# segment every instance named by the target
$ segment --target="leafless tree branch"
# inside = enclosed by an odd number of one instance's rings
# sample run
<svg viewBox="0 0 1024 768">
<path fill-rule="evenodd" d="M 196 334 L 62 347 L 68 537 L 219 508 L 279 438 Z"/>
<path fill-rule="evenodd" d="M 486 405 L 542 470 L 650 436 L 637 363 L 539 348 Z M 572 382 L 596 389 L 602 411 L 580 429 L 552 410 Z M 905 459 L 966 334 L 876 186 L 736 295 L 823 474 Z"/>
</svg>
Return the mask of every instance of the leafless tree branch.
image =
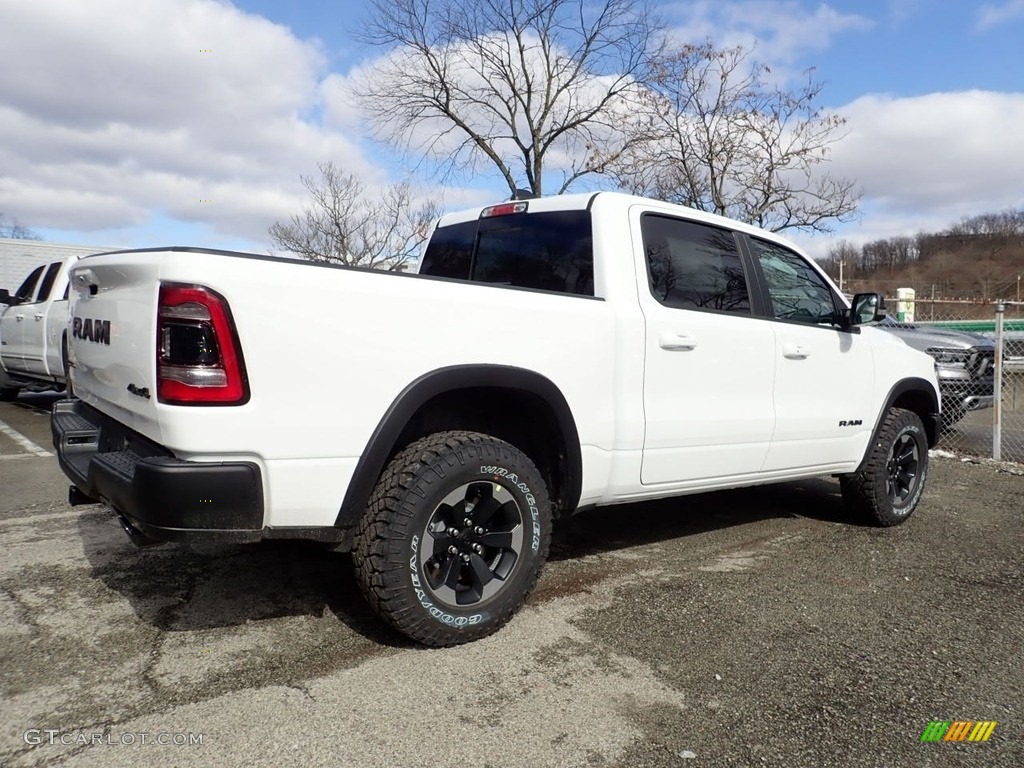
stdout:
<svg viewBox="0 0 1024 768">
<path fill-rule="evenodd" d="M 413 199 L 411 187 L 406 183 L 390 184 L 377 199 L 367 193 L 365 184 L 355 175 L 344 173 L 330 162 L 319 164 L 320 178 L 302 176 L 301 180 L 310 197 L 310 204 L 284 224 L 277 222 L 269 228 L 269 236 L 277 247 L 314 261 L 399 271 L 416 258 L 433 222 L 439 215 L 438 206 L 432 202 L 417 205 Z"/>
<path fill-rule="evenodd" d="M 14 217 L 9 217 L 0 211 L 0 237 L 13 239 L 42 240 L 39 236 L 29 228 L 25 227 Z"/>
<path fill-rule="evenodd" d="M 600 171 L 605 158 L 618 156 L 625 137 L 614 128 L 626 102 L 645 76 L 652 52 L 656 50 L 660 22 L 647 8 L 644 0 L 418 0 L 371 0 L 373 13 L 364 38 L 388 51 L 359 88 L 358 98 L 377 136 L 413 155 L 430 155 L 448 172 L 472 170 L 482 163 L 496 168 L 512 193 L 523 187 L 542 195 L 546 174 L 561 172 L 561 192 L 582 176 Z"/>
<path fill-rule="evenodd" d="M 626 125 L 633 139 L 626 151 L 605 164 L 610 175 L 625 189 L 746 221 L 774 231 L 796 228 L 828 232 L 835 221 L 847 221 L 855 215 L 859 196 L 852 181 L 837 178 L 823 171 L 832 144 L 843 136 L 845 119 L 822 111 L 817 103 L 822 87 L 808 70 L 805 83 L 791 91 L 771 85 L 769 68 L 750 62 L 750 52 L 742 47 L 718 48 L 707 42 L 665 54 L 653 69 L 648 90 L 638 99 L 636 117 Z"/>
</svg>

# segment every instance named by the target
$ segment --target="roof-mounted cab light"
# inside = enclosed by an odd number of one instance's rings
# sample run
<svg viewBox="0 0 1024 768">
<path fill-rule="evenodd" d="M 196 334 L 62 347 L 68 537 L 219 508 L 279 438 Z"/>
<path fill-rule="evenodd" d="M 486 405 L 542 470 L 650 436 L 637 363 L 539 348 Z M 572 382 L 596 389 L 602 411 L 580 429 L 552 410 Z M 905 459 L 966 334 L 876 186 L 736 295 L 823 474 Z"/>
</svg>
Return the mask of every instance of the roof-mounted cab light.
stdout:
<svg viewBox="0 0 1024 768">
<path fill-rule="evenodd" d="M 495 205 L 485 208 L 481 211 L 480 218 L 487 218 L 527 212 L 528 203 L 524 201 L 517 202 L 511 202 Z"/>
</svg>

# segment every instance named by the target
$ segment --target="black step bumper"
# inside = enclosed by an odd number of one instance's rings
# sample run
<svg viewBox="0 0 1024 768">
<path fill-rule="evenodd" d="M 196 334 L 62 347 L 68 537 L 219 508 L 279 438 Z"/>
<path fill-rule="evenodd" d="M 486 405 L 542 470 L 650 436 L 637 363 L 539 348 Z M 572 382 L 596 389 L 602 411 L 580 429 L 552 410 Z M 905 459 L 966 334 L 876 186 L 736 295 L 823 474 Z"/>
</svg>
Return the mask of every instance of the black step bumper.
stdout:
<svg viewBox="0 0 1024 768">
<path fill-rule="evenodd" d="M 129 533 L 137 543 L 171 541 L 192 543 L 257 541 L 263 538 L 264 503 L 260 467 L 253 462 L 227 462 L 205 463 L 185 461 L 176 458 L 164 448 L 131 431 L 121 424 L 78 400 L 56 402 L 51 418 L 51 431 L 60 466 L 78 490 L 71 497 L 80 501 L 82 496 L 105 503 L 118 514 Z"/>
</svg>

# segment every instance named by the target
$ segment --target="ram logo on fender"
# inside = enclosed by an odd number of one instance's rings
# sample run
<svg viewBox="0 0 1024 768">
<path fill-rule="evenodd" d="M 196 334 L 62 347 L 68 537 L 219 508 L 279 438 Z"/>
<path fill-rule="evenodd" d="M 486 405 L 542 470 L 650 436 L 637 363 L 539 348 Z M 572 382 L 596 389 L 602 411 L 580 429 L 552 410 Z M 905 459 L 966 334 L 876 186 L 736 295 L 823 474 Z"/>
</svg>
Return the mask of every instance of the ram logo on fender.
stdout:
<svg viewBox="0 0 1024 768">
<path fill-rule="evenodd" d="M 72 338 L 110 345 L 111 321 L 105 320 L 86 318 L 85 319 L 75 316 L 72 322 Z"/>
</svg>

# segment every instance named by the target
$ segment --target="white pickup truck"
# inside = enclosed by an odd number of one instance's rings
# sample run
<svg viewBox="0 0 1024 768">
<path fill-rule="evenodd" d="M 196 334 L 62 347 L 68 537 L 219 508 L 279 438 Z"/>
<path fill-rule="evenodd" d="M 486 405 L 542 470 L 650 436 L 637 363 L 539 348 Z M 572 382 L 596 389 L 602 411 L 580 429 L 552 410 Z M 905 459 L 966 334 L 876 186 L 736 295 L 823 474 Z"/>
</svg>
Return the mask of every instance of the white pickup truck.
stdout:
<svg viewBox="0 0 1024 768">
<path fill-rule="evenodd" d="M 79 258 L 75 256 L 43 265 L 34 269 L 12 295 L 5 289 L 0 289 L 0 390 L 0 400 L 10 401 L 16 398 L 22 388 L 36 391 L 65 389 L 67 378 L 68 282 L 71 268 Z"/>
<path fill-rule="evenodd" d="M 76 399 L 56 404 L 51 428 L 61 467 L 72 480 L 71 503 L 101 501 L 114 509 L 135 541 L 240 542 L 282 537 L 319 539 L 352 551 L 361 589 L 380 616 L 424 645 L 449 645 L 486 636 L 511 618 L 534 585 L 548 550 L 552 521 L 585 508 L 822 475 L 837 475 L 850 506 L 884 526 L 907 520 L 921 497 L 941 403 L 932 359 L 889 334 L 860 324 L 879 319 L 880 296 L 861 293 L 849 307 L 821 270 L 780 237 L 746 225 L 665 203 L 605 192 L 504 203 L 442 217 L 426 246 L 418 276 L 353 269 L 253 255 L 185 248 L 114 252 L 82 259 L 72 272 L 70 356 Z"/>
</svg>

